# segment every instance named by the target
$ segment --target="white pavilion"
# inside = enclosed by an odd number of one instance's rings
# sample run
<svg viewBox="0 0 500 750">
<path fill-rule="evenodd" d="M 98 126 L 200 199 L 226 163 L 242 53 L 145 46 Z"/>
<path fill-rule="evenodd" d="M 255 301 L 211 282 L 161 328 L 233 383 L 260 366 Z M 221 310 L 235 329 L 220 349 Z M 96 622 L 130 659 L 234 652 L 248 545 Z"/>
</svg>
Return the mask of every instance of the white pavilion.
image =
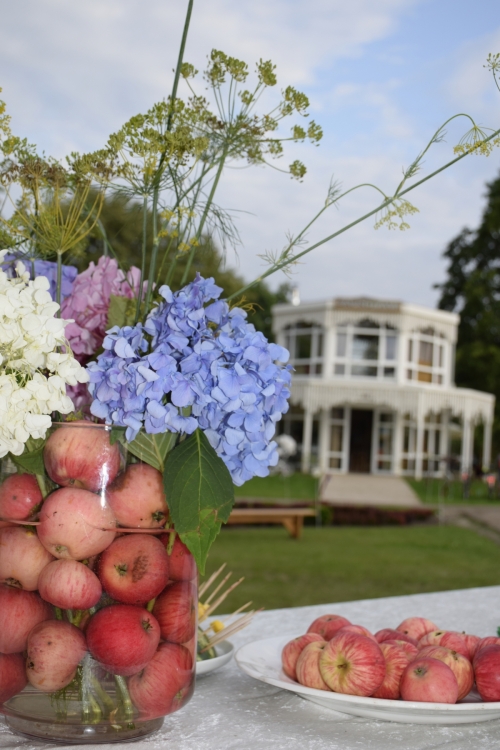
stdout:
<svg viewBox="0 0 500 750">
<path fill-rule="evenodd" d="M 491 457 L 491 436 L 495 398 L 491 394 L 454 386 L 455 347 L 459 318 L 457 314 L 394 301 L 362 297 L 335 299 L 321 302 L 277 305 L 273 307 L 273 328 L 277 342 L 289 349 L 294 370 L 290 410 L 282 419 L 282 430 L 297 439 L 302 471 L 380 473 L 415 477 L 442 476 L 451 464 L 465 472 L 471 472 L 475 429 L 483 429 L 482 465 L 489 468 Z"/>
</svg>

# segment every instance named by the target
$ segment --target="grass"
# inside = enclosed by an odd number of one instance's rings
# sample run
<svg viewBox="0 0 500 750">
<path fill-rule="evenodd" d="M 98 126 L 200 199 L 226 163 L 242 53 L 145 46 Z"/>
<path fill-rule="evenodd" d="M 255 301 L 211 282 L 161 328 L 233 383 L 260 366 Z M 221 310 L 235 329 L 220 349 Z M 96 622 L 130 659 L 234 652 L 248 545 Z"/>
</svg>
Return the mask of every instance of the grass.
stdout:
<svg viewBox="0 0 500 750">
<path fill-rule="evenodd" d="M 499 501 L 498 497 L 490 497 L 488 493 L 488 488 L 485 482 L 477 479 L 472 481 L 469 488 L 469 496 L 464 498 L 464 488 L 462 482 L 458 481 L 447 481 L 443 479 L 428 478 L 420 480 L 406 479 L 408 483 L 416 493 L 421 501 L 425 503 L 434 504 L 441 502 L 447 504 L 473 504 L 494 503 Z"/>
<path fill-rule="evenodd" d="M 289 538 L 285 530 L 279 527 L 223 528 L 211 551 L 207 567 L 207 576 L 225 562 L 234 575 L 232 581 L 244 575 L 245 580 L 222 606 L 227 613 L 252 599 L 254 607 L 264 607 L 268 609 L 399 595 L 500 584 L 500 548 L 493 542 L 465 529 L 448 526 L 422 526 L 400 527 L 305 527 L 302 540 L 297 541 Z"/>
<path fill-rule="evenodd" d="M 247 482 L 242 486 L 235 489 L 236 498 L 244 499 L 245 497 L 262 498 L 268 498 L 276 501 L 285 500 L 315 500 L 318 488 L 318 479 L 306 474 L 294 473 L 289 477 L 285 477 L 277 475 L 260 478 L 256 477 Z"/>
</svg>

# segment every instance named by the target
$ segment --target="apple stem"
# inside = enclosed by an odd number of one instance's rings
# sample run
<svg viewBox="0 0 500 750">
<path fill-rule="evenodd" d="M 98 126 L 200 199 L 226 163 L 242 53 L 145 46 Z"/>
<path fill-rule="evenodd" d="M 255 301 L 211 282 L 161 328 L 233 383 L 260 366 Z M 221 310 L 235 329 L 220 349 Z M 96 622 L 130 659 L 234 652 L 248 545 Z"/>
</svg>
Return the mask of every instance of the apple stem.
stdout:
<svg viewBox="0 0 500 750">
<path fill-rule="evenodd" d="M 43 498 L 44 500 L 47 496 L 48 492 L 44 475 L 40 474 L 36 474 L 36 479 Z"/>
<path fill-rule="evenodd" d="M 115 675 L 115 681 L 119 695 L 123 704 L 126 719 L 132 718 L 134 714 L 134 709 L 128 690 L 126 682 L 123 676 Z"/>
<path fill-rule="evenodd" d="M 147 604 L 146 607 L 147 611 L 151 613 L 153 610 L 156 600 L 156 598 L 152 598 Z"/>
</svg>

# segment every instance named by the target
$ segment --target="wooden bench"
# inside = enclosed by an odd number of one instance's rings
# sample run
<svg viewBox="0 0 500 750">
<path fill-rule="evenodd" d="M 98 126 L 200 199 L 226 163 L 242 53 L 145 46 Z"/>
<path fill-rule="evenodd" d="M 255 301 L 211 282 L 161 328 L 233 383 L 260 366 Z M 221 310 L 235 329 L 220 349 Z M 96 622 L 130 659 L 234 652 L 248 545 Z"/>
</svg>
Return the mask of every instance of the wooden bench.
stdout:
<svg viewBox="0 0 500 750">
<path fill-rule="evenodd" d="M 299 539 L 301 535 L 305 517 L 315 517 L 316 513 L 314 509 L 301 507 L 302 508 L 286 507 L 284 508 L 233 508 L 227 524 L 282 524 L 293 538 Z"/>
</svg>

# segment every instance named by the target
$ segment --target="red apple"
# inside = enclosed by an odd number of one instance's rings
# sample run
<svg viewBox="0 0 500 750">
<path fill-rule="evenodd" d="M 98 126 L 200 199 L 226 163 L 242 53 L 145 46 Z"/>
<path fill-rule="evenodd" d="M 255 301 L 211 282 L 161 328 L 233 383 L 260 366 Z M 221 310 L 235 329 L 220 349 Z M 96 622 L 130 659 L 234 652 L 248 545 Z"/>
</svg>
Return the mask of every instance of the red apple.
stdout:
<svg viewBox="0 0 500 750">
<path fill-rule="evenodd" d="M 28 635 L 33 628 L 42 621 L 49 620 L 54 616 L 52 607 L 46 602 L 41 599 L 38 593 L 25 591 L 2 584 L 0 588 L 0 653 L 14 653 L 24 651 L 26 647 Z"/>
<path fill-rule="evenodd" d="M 174 643 L 186 643 L 191 639 L 196 631 L 197 614 L 195 605 L 196 599 L 196 588 L 191 582 L 175 582 L 166 587 L 157 599 L 153 609 L 154 614 L 158 621 L 161 629 L 161 635 L 163 639 Z"/>
<path fill-rule="evenodd" d="M 42 495 L 35 476 L 28 474 L 12 474 L 6 478 L 0 487 L 0 518 L 15 520 L 26 520 L 32 516 L 37 510 L 42 501 Z"/>
<path fill-rule="evenodd" d="M 401 677 L 410 660 L 408 655 L 400 646 L 382 642 L 380 647 L 385 659 L 386 665 L 386 673 L 382 683 L 373 694 L 373 697 L 384 699 L 398 700 L 400 696 L 400 685 Z"/>
<path fill-rule="evenodd" d="M 458 686 L 458 701 L 468 695 L 474 684 L 474 673 L 471 662 L 463 655 L 442 646 L 428 646 L 421 649 L 417 658 L 426 658 L 426 657 L 438 659 L 448 665 L 452 670 L 456 678 Z"/>
<path fill-rule="evenodd" d="M 75 560 L 67 559 L 60 559 L 50 563 L 43 569 L 38 582 L 40 595 L 45 600 L 62 609 L 79 609 L 84 610 L 96 605 L 102 595 L 102 588 L 99 580 L 95 574 L 84 564 Z"/>
<path fill-rule="evenodd" d="M 120 456 L 118 444 L 111 445 L 109 437 L 109 431 L 100 426 L 84 421 L 75 421 L 58 428 L 49 436 L 44 449 L 44 461 L 47 473 L 55 483 L 64 487 L 73 487 L 98 492 L 109 485 L 115 479 L 120 467 Z"/>
<path fill-rule="evenodd" d="M 417 641 L 413 638 L 399 631 L 393 629 L 385 628 L 375 633 L 375 639 L 380 643 L 385 642 L 391 640 L 398 640 L 405 641 L 412 644 L 412 645 L 417 646 Z"/>
<path fill-rule="evenodd" d="M 169 557 L 169 578 L 173 581 L 193 581 L 197 579 L 197 570 L 196 563 L 193 556 L 187 547 L 176 534 L 172 548 L 169 552 L 169 543 L 171 540 L 171 534 L 162 534 L 160 540 L 167 550 Z"/>
<path fill-rule="evenodd" d="M 466 644 L 468 651 L 468 657 L 471 663 L 473 659 L 480 642 L 482 639 L 478 636 L 463 633 L 462 635 Z"/>
<path fill-rule="evenodd" d="M 378 643 L 372 638 L 348 631 L 341 634 L 338 634 L 327 643 L 320 658 L 320 669 L 322 677 L 329 688 L 335 692 L 353 695 L 366 696 L 372 695 L 383 682 L 386 671 L 385 659 Z"/>
<path fill-rule="evenodd" d="M 476 684 L 479 694 L 484 702 L 500 701 L 500 645 L 491 645 L 483 648 L 477 652 L 474 661 L 474 668 Z"/>
<path fill-rule="evenodd" d="M 19 587 L 29 591 L 37 591 L 39 575 L 43 570 L 54 558 L 50 553 L 41 543 L 32 527 L 16 526 L 0 529 L 0 582 Z"/>
<path fill-rule="evenodd" d="M 430 632 L 440 629 L 431 621 L 421 617 L 411 617 L 404 620 L 404 621 L 395 629 L 405 634 L 418 641 L 425 635 Z"/>
<path fill-rule="evenodd" d="M 6 654 L 0 654 L 0 704 L 7 702 L 12 697 L 23 690 L 27 683 L 25 667 L 25 661 L 22 654 L 18 653 Z"/>
<path fill-rule="evenodd" d="M 311 643 L 305 646 L 297 659 L 296 668 L 297 681 L 304 686 L 321 690 L 329 690 L 328 686 L 323 679 L 319 666 L 319 661 L 327 642 L 322 641 Z"/>
<path fill-rule="evenodd" d="M 500 645 L 500 637 L 494 636 L 489 636 L 484 638 L 480 639 L 479 643 L 477 644 L 473 659 L 473 663 L 477 654 L 484 648 L 493 645 Z"/>
<path fill-rule="evenodd" d="M 333 614 L 328 615 L 323 615 L 312 622 L 307 631 L 308 633 L 313 632 L 321 635 L 324 640 L 329 641 L 336 633 L 341 628 L 352 623 L 348 620 L 341 616 Z"/>
<path fill-rule="evenodd" d="M 39 623 L 28 635 L 26 669 L 29 682 L 34 687 L 44 692 L 54 692 L 66 687 L 74 678 L 78 665 L 85 655 L 87 649 L 83 633 L 75 626 L 67 622 L 56 620 Z"/>
<path fill-rule="evenodd" d="M 372 639 L 376 642 L 375 636 L 367 629 L 364 626 L 352 624 L 343 627 L 337 631 L 336 635 L 342 633 L 351 632 L 356 634 L 365 636 Z"/>
<path fill-rule="evenodd" d="M 465 641 L 462 635 L 453 631 L 436 630 L 429 633 L 422 637 L 418 643 L 419 650 L 430 645 L 439 645 L 459 653 L 468 658 L 469 651 Z"/>
<path fill-rule="evenodd" d="M 166 715 L 175 711 L 187 702 L 191 696 L 194 688 L 194 677 L 193 660 L 190 652 L 184 646 L 170 643 L 161 643 L 157 651 L 144 670 L 130 678 L 128 686 L 132 701 L 141 714 L 141 719 L 150 719 Z"/>
<path fill-rule="evenodd" d="M 281 656 L 283 670 L 290 679 L 297 681 L 296 666 L 297 661 L 303 649 L 308 645 L 314 642 L 319 642 L 323 644 L 324 640 L 321 635 L 313 632 L 309 632 L 306 634 L 298 637 L 288 642 L 283 648 Z"/>
<path fill-rule="evenodd" d="M 408 701 L 442 703 L 451 704 L 456 703 L 458 696 L 458 686 L 456 678 L 450 667 L 443 662 L 436 659 L 428 658 L 418 658 L 409 664 L 403 673 L 400 684 L 401 698 Z"/>
<path fill-rule="evenodd" d="M 129 604 L 143 605 L 160 594 L 168 582 L 169 578 L 169 559 L 165 548 L 159 539 L 145 534 L 128 534 L 118 538 L 102 553 L 98 565 L 98 574 L 104 590 L 114 599 L 119 602 Z"/>
<path fill-rule="evenodd" d="M 58 489 L 47 497 L 42 507 L 38 529 L 38 537 L 46 549 L 57 558 L 81 560 L 100 553 L 110 545 L 117 533 L 112 529 L 116 526 L 116 521 L 110 508 L 102 500 L 100 496 L 86 490 L 73 488 Z"/>
<path fill-rule="evenodd" d="M 116 604 L 101 609 L 91 618 L 86 631 L 88 648 L 93 657 L 112 673 L 123 676 L 129 676 L 140 672 L 153 657 L 160 640 L 160 627 L 155 617 L 145 609 L 131 605 L 121 604 Z"/>
<path fill-rule="evenodd" d="M 417 656 L 418 652 L 418 648 L 412 644 L 405 641 L 398 640 L 393 640 L 385 641 L 383 642 L 392 645 L 396 645 L 400 647 L 407 655 L 410 661 Z"/>
<path fill-rule="evenodd" d="M 126 471 L 119 474 L 107 488 L 106 493 L 107 500 L 114 513 L 119 524 L 126 527 L 153 528 L 163 526 L 168 516 L 168 508 L 163 487 L 163 476 L 158 470 L 147 464 L 137 463 L 129 466 Z"/>
</svg>

